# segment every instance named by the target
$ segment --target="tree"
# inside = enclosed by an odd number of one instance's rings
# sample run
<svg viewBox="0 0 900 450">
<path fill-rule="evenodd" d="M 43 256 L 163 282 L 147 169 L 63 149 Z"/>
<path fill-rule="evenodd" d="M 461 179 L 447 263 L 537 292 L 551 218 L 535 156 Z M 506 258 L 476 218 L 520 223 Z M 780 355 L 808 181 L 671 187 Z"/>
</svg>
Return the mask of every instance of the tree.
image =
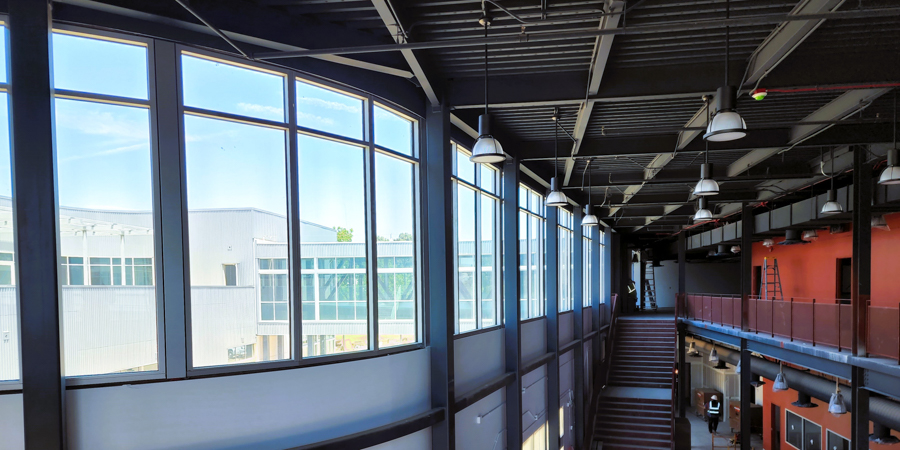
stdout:
<svg viewBox="0 0 900 450">
<path fill-rule="evenodd" d="M 378 242 L 385 242 L 389 241 L 389 239 L 383 236 L 378 235 L 376 238 Z"/>
<path fill-rule="evenodd" d="M 396 241 L 413 241 L 413 236 L 411 233 L 405 232 L 401 232 L 395 240 Z"/>
<path fill-rule="evenodd" d="M 353 235 L 353 229 L 351 228 L 349 229 L 341 227 L 334 227 L 334 229 L 337 233 L 337 242 L 351 242 Z"/>
</svg>

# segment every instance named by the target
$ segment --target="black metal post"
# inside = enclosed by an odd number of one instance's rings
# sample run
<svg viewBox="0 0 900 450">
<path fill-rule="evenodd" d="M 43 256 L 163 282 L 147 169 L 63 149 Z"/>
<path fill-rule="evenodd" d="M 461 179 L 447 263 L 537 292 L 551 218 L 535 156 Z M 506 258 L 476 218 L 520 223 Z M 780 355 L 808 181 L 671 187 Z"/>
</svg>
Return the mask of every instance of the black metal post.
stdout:
<svg viewBox="0 0 900 450">
<path fill-rule="evenodd" d="M 754 220 L 751 206 L 745 202 L 742 208 L 741 237 L 741 331 L 749 332 L 749 299 L 752 287 L 752 240 Z M 751 354 L 747 346 L 747 339 L 741 339 L 741 351 L 740 358 L 741 370 L 740 379 L 741 437 L 741 450 L 750 450 L 751 416 L 750 412 L 753 389 L 751 383 L 752 379 L 751 362 Z"/>
<path fill-rule="evenodd" d="M 686 409 L 687 403 L 684 399 L 688 397 L 689 383 L 686 368 L 686 351 L 684 341 L 686 337 L 685 332 L 680 332 L 678 336 L 679 342 L 679 352 L 678 383 L 680 392 L 678 396 L 679 417 L 684 418 L 686 414 Z M 683 232 L 678 235 L 677 247 L 678 257 L 678 293 L 676 299 L 682 301 L 682 308 L 686 307 L 685 291 L 686 275 L 686 233 Z M 680 331 L 684 327 L 679 327 Z"/>
<path fill-rule="evenodd" d="M 851 296 L 852 326 L 852 352 L 854 356 L 867 356 L 867 311 L 871 290 L 871 208 L 873 187 L 872 182 L 872 165 L 867 163 L 867 149 L 863 146 L 853 146 L 854 168 L 853 172 L 852 231 L 852 292 Z"/>
<path fill-rule="evenodd" d="M 546 222 L 546 272 L 545 276 L 546 304 L 546 312 L 547 352 L 555 355 L 547 364 L 547 418 L 548 424 L 547 433 L 550 450 L 560 448 L 559 439 L 559 433 L 560 427 L 558 410 L 560 393 L 559 384 L 559 325 L 558 321 L 559 311 L 558 299 L 559 295 L 559 271 L 558 219 L 559 213 L 557 207 L 547 207 Z"/>
<path fill-rule="evenodd" d="M 503 166 L 503 202 L 502 207 L 503 223 L 503 267 L 516 269 L 503 271 L 504 301 L 503 308 L 504 314 L 505 364 L 506 372 L 515 374 L 512 382 L 506 387 L 506 436 L 507 448 L 522 448 L 522 424 L 521 357 L 520 292 L 519 250 L 518 221 L 519 164 L 517 159 L 508 159 Z"/>
<path fill-rule="evenodd" d="M 455 432 L 454 415 L 450 411 L 450 407 L 455 398 L 453 378 L 454 364 L 453 346 L 454 322 L 453 288 L 452 195 L 450 181 L 452 164 L 450 142 L 450 112 L 446 104 L 426 111 L 426 216 L 425 221 L 428 246 L 426 273 L 427 273 L 429 338 L 431 365 L 431 399 L 433 408 L 447 408 L 446 419 L 432 426 L 432 448 L 436 450 L 450 450 L 455 448 Z"/>
<path fill-rule="evenodd" d="M 15 225 L 15 247 L 18 303 L 21 338 L 21 373 L 25 448 L 29 450 L 66 449 L 66 415 L 61 293 L 58 280 L 59 228 L 52 74 L 51 28 L 52 24 L 50 4 L 47 0 L 11 0 L 8 5 L 9 23 L 10 84 L 15 87 L 15 94 L 11 96 L 11 143 L 13 210 Z"/>
<path fill-rule="evenodd" d="M 865 369 L 854 365 L 851 369 L 851 448 L 855 450 L 869 450 L 869 392 L 865 388 Z"/>
<path fill-rule="evenodd" d="M 574 404 L 572 421 L 574 430 L 574 441 L 576 450 L 582 450 L 584 446 L 584 350 L 582 339 L 584 335 L 583 302 L 583 296 L 590 294 L 584 292 L 583 230 L 581 223 L 583 214 L 581 208 L 576 207 L 574 212 L 573 231 L 573 250 L 572 254 L 573 264 L 573 338 L 580 343 L 574 347 L 574 384 L 573 388 Z"/>
</svg>

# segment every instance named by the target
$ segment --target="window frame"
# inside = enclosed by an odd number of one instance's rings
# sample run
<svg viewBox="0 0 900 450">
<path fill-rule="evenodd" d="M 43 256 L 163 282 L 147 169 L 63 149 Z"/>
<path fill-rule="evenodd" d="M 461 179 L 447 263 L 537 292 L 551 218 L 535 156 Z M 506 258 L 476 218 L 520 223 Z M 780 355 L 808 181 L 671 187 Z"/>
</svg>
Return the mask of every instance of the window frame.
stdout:
<svg viewBox="0 0 900 450">
<path fill-rule="evenodd" d="M 575 306 L 574 290 L 574 226 L 574 214 L 566 208 L 559 208 L 557 226 L 558 230 L 557 242 L 558 263 L 557 272 L 557 277 L 558 313 L 562 313 L 573 311 Z M 563 283 L 564 275 L 568 275 L 568 284 Z M 568 292 L 563 292 L 564 287 L 567 287 Z M 565 239 L 565 247 L 562 245 Z M 564 250 L 567 254 L 564 258 Z"/>
<path fill-rule="evenodd" d="M 311 74 L 265 63 L 249 62 L 233 55 L 176 43 L 175 52 L 177 75 L 177 108 L 182 125 L 184 115 L 190 115 L 285 130 L 286 140 L 286 156 L 288 236 L 288 260 L 290 307 L 290 357 L 282 360 L 212 366 L 194 367 L 192 359 L 192 336 L 190 310 L 190 272 L 185 269 L 184 290 L 186 369 L 186 378 L 295 368 L 354 360 L 425 348 L 424 323 L 424 307 L 425 279 L 422 272 L 427 250 L 423 247 L 422 226 L 423 221 L 422 192 L 424 186 L 421 150 L 424 145 L 424 118 L 384 98 Z M 360 147 L 365 151 L 365 185 L 367 279 L 368 349 L 317 356 L 303 356 L 302 341 L 301 260 L 305 259 L 301 252 L 301 240 L 299 226 L 299 200 L 294 193 L 299 193 L 298 171 L 299 153 L 298 138 L 300 134 Z M 413 205 L 414 237 L 413 244 L 415 296 L 415 316 L 414 322 L 416 342 L 383 348 L 379 347 L 377 304 L 377 252 L 375 198 L 375 153 L 383 154 L 410 163 L 414 166 L 413 185 Z M 282 75 L 285 81 L 285 123 L 184 106 L 182 93 L 181 56 L 185 53 L 265 72 Z M 363 141 L 298 125 L 295 103 L 297 81 L 308 83 L 364 100 L 363 109 Z M 382 108 L 413 121 L 412 146 L 414 157 L 374 144 L 374 107 L 376 103 Z M 182 155 L 180 163 L 185 208 L 187 212 L 185 171 L 186 167 L 184 130 L 179 140 Z M 188 216 L 183 214 L 183 255 L 185 268 L 189 266 Z M 318 275 L 313 282 L 318 293 Z"/>
<path fill-rule="evenodd" d="M 525 266 L 519 265 L 517 270 L 521 271 L 524 266 L 526 278 L 525 291 L 526 310 L 530 314 L 522 314 L 522 308 L 523 292 L 519 292 L 520 323 L 547 316 L 546 250 L 547 224 L 546 212 L 547 208 L 545 204 L 543 195 L 526 184 L 520 182 L 518 187 L 519 191 L 517 220 L 520 222 L 517 228 L 522 226 L 522 215 L 525 215 L 526 238 L 524 246 L 520 244 L 520 256 L 524 247 L 526 256 Z M 532 299 L 530 294 L 532 279 L 530 257 L 533 253 L 538 260 L 533 264 L 540 275 L 535 288 L 537 299 Z M 536 220 L 540 226 L 535 238 L 532 239 L 532 225 Z M 536 300 L 538 313 L 533 316 L 530 311 L 532 302 Z M 537 241 L 538 248 L 534 249 L 530 246 L 533 240 Z M 538 205 L 532 205 L 533 199 L 538 199 Z M 524 191 L 524 207 L 523 204 L 523 189 Z"/>
<path fill-rule="evenodd" d="M 54 99 L 62 99 L 143 108 L 148 109 L 152 202 L 153 242 L 153 272 L 156 304 L 157 354 L 157 370 L 137 372 L 70 376 L 65 377 L 66 386 L 84 386 L 88 385 L 125 383 L 137 381 L 166 379 L 167 368 L 165 324 L 165 288 L 162 263 L 162 238 L 163 221 L 161 215 L 162 204 L 160 176 L 161 170 L 159 159 L 160 152 L 158 118 L 156 64 L 156 39 L 141 36 L 53 22 L 52 33 L 61 33 L 86 38 L 144 46 L 147 51 L 147 70 L 148 100 L 59 89 L 54 89 Z M 84 257 L 83 268 L 83 286 L 90 286 L 90 265 L 88 257 Z"/>
<path fill-rule="evenodd" d="M 454 336 L 459 337 L 504 327 L 503 306 L 502 271 L 499 262 L 502 256 L 502 240 L 501 211 L 502 199 L 500 195 L 502 184 L 502 171 L 491 165 L 490 170 L 494 171 L 493 187 L 483 186 L 481 165 L 473 164 L 473 183 L 458 176 L 458 161 L 460 156 L 471 156 L 471 150 L 451 139 L 451 182 L 453 221 L 453 267 L 454 281 L 453 285 L 454 301 Z M 475 327 L 464 331 L 460 331 L 460 295 L 459 288 L 460 258 L 458 219 L 458 193 L 461 186 L 474 192 L 474 207 L 473 211 L 475 236 L 472 271 L 473 281 Z M 483 195 L 494 199 L 493 247 L 492 276 L 494 283 L 494 304 L 496 323 L 487 327 L 483 325 L 482 277 L 483 267 L 482 209 Z"/>
<path fill-rule="evenodd" d="M 141 372 L 72 376 L 64 378 L 68 387 L 112 386 L 140 381 L 159 382 L 191 378 L 261 372 L 315 366 L 370 358 L 425 348 L 425 318 L 427 283 L 422 270 L 428 255 L 423 240 L 424 139 L 424 118 L 385 98 L 308 73 L 270 64 L 247 61 L 228 53 L 181 43 L 169 43 L 162 39 L 123 32 L 113 32 L 89 27 L 54 23 L 52 31 L 88 38 L 144 46 L 147 50 L 147 100 L 60 89 L 55 89 L 55 98 L 137 107 L 149 110 L 153 222 L 154 232 L 152 269 L 156 300 L 157 370 Z M 198 116 L 285 130 L 286 169 L 288 193 L 288 266 L 291 321 L 296 323 L 291 332 L 291 358 L 285 360 L 193 368 L 191 358 L 191 334 L 188 224 L 186 197 L 184 115 Z M 366 232 L 372 235 L 367 241 L 368 313 L 370 348 L 366 350 L 313 357 L 302 357 L 301 263 L 299 225 L 292 222 L 297 209 L 297 137 L 299 132 L 360 146 L 366 151 Z M 375 239 L 374 182 L 374 157 L 377 152 L 411 163 L 413 167 L 413 245 L 415 296 L 414 322 L 416 342 L 379 349 L 377 303 L 377 243 Z M 283 76 L 285 80 L 285 123 L 184 106 L 182 93 L 181 56 L 182 52 Z M 360 141 L 298 126 L 296 122 L 295 83 L 298 79 L 365 100 L 363 132 L 365 140 Z M 374 104 L 413 122 L 411 140 L 412 156 L 374 144 Z M 169 268 L 169 279 L 175 285 L 182 284 L 184 297 L 166 295 L 163 241 L 166 230 L 183 233 L 181 244 L 184 277 L 172 276 L 173 268 Z M 177 112 L 179 127 L 177 135 L 160 129 L 161 114 L 159 98 L 170 101 Z M 170 142 L 176 138 L 181 155 L 178 167 L 162 162 L 160 141 Z M 182 218 L 162 220 L 162 204 L 174 202 L 176 194 L 183 209 Z M 172 313 L 166 314 L 166 310 L 176 310 L 175 317 L 184 319 L 183 333 L 167 333 L 166 321 L 172 319 Z M 171 65 L 177 70 L 174 79 L 157 77 L 157 66 Z M 0 381 L 0 393 L 21 390 L 20 380 Z M 163 180 L 163 170 L 180 170 L 180 180 Z M 89 261 L 83 263 L 84 286 L 89 286 Z M 169 354 L 167 348 L 179 346 L 186 349 L 182 356 Z M 8 80 L 0 85 L 0 91 L 12 95 Z M 0 14 L 0 20 L 8 33 L 8 16 Z M 173 185 L 178 185 L 177 193 L 170 192 Z"/>
</svg>

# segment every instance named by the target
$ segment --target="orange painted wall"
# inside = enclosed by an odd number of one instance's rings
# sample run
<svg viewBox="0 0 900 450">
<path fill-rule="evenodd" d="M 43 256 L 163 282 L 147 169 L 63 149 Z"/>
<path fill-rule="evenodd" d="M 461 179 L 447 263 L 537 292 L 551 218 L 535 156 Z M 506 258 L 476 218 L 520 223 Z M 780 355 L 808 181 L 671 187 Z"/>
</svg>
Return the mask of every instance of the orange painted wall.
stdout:
<svg viewBox="0 0 900 450">
<path fill-rule="evenodd" d="M 836 273 L 836 260 L 840 258 L 850 258 L 852 253 L 852 233 L 848 231 L 834 235 L 825 230 L 818 233 L 819 238 L 815 243 L 787 246 L 774 245 L 771 252 L 759 242 L 753 244 L 753 266 L 762 266 L 764 258 L 777 258 L 785 300 L 793 296 L 797 302 L 814 298 L 826 301 L 835 299 Z M 885 216 L 891 231 L 872 229 L 872 287 L 871 298 L 873 306 L 883 306 L 896 307 L 900 304 L 900 277 L 900 213 Z M 777 244 L 785 239 L 781 237 L 774 239 Z"/>
<path fill-rule="evenodd" d="M 819 407 L 811 408 L 799 408 L 790 404 L 797 400 L 797 391 L 791 389 L 781 392 L 773 392 L 771 387 L 774 381 L 766 379 L 766 383 L 763 387 L 764 391 L 763 398 L 763 441 L 764 449 L 772 449 L 772 435 L 771 431 L 772 413 L 772 405 L 775 404 L 781 407 L 780 425 L 782 440 L 780 448 L 784 450 L 794 450 L 785 440 L 786 436 L 785 423 L 786 411 L 790 411 L 822 427 L 822 435 L 821 439 L 822 447 L 825 448 L 828 429 L 849 440 L 851 435 L 851 417 L 850 412 L 838 417 L 827 412 L 828 404 L 815 399 L 811 400 Z M 881 450 L 896 449 L 896 446 L 870 443 L 869 448 L 873 450 Z M 894 430 L 893 435 L 900 437 L 900 433 Z M 846 399 L 850 395 L 849 391 L 844 393 Z"/>
</svg>

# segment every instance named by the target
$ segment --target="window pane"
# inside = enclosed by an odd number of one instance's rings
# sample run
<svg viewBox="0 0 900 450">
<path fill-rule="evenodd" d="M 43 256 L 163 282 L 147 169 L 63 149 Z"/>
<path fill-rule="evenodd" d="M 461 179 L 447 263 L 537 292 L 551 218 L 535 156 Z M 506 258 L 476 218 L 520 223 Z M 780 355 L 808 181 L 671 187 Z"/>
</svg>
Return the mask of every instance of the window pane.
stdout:
<svg viewBox="0 0 900 450">
<path fill-rule="evenodd" d="M 808 420 L 804 420 L 804 445 L 803 450 L 821 450 L 821 427 L 818 425 Z"/>
<path fill-rule="evenodd" d="M 375 144 L 398 152 L 406 155 L 413 156 L 414 122 L 378 105 L 374 105 L 374 124 Z"/>
<path fill-rule="evenodd" d="M 786 442 L 798 449 L 803 449 L 803 432 L 802 425 L 803 419 L 799 416 L 788 411 L 786 411 Z"/>
<path fill-rule="evenodd" d="M 469 160 L 469 155 L 461 150 L 457 150 L 456 154 L 457 160 L 457 177 L 471 184 L 475 184 L 475 164 Z"/>
<path fill-rule="evenodd" d="M 299 126 L 317 130 L 361 140 L 363 140 L 364 100 L 334 90 L 298 80 L 296 84 L 297 110 L 297 121 Z"/>
<path fill-rule="evenodd" d="M 520 317 L 522 320 L 530 318 L 528 311 L 528 285 L 529 287 L 528 277 L 529 273 L 528 268 L 528 214 L 520 210 L 518 219 L 519 229 L 518 237 L 519 243 L 519 275 Z"/>
<path fill-rule="evenodd" d="M 318 298 L 320 315 L 318 320 L 303 317 L 303 339 L 307 341 L 306 356 L 316 356 L 368 349 L 367 288 L 365 268 L 356 268 L 358 260 L 365 263 L 366 254 L 365 171 L 365 152 L 363 148 L 301 134 L 298 138 L 299 154 L 299 194 L 301 229 L 301 252 L 306 255 L 323 256 L 317 266 L 320 271 L 338 268 L 333 257 L 337 255 L 353 259 L 339 280 L 344 284 L 323 283 L 323 279 L 333 279 L 334 275 L 320 274 Z M 314 345 L 335 338 L 335 346 Z M 335 300 L 352 300 L 340 305 L 326 303 Z M 333 261 L 323 265 L 322 261 Z"/>
<path fill-rule="evenodd" d="M 415 186 L 414 165 L 387 155 L 375 153 L 375 162 L 376 230 L 379 235 L 393 236 L 393 240 L 389 242 L 378 242 L 378 254 L 394 255 L 393 262 L 394 269 L 390 271 L 394 280 L 393 291 L 390 297 L 382 298 L 379 290 L 379 299 L 415 300 L 415 247 L 414 192 Z M 417 302 L 411 302 L 412 313 L 406 318 L 379 316 L 379 347 L 383 348 L 416 342 L 417 334 L 414 308 Z M 379 271 L 379 284 L 383 274 Z"/>
<path fill-rule="evenodd" d="M 6 51 L 7 31 L 7 27 L 3 26 L 0 26 L 0 83 L 7 83 L 7 55 Z M 7 125 L 4 125 L 4 137 L 8 138 Z M 2 145 L 3 146 L 8 146 L 8 139 L 6 139 Z M 2 104 L 5 111 L 6 106 L 5 99 Z M 5 115 L 8 113 L 4 112 L 1 114 Z"/>
<path fill-rule="evenodd" d="M 482 327 L 496 326 L 496 304 L 494 298 L 496 280 L 493 264 L 495 249 L 494 233 L 495 225 L 494 217 L 496 204 L 494 198 L 481 194 L 480 222 L 481 232 L 481 258 L 482 262 L 481 273 L 481 287 L 480 291 L 482 322 Z"/>
<path fill-rule="evenodd" d="M 52 41 L 53 51 L 53 80 L 55 88 L 69 90 L 148 100 L 148 54 L 147 47 L 139 44 L 131 45 L 124 43 L 58 33 L 53 33 Z"/>
<path fill-rule="evenodd" d="M 285 122 L 284 105 L 284 77 L 274 74 L 242 67 L 219 61 L 185 54 L 181 55 L 182 89 L 185 106 L 199 108 L 280 122 Z"/>
<path fill-rule="evenodd" d="M 461 184 L 457 184 L 457 203 L 456 216 L 458 263 L 457 279 L 458 321 L 458 332 L 461 333 L 476 329 L 477 325 L 475 318 L 475 282 L 474 278 L 475 256 L 475 214 L 476 202 L 475 191 L 465 187 Z"/>
<path fill-rule="evenodd" d="M 481 177 L 479 186 L 483 189 L 487 191 L 492 193 L 497 194 L 496 187 L 496 183 L 497 171 L 488 165 L 482 163 L 479 167 Z"/>
<path fill-rule="evenodd" d="M 15 232 L 12 207 L 11 161 L 9 135 L 8 94 L 0 91 L 0 216 L 9 226 L 0 228 L 0 249 L 6 252 L 12 252 L 14 248 L 14 236 Z M 8 332 L 8 339 L 6 344 L 0 344 L 0 377 L 0 381 L 13 380 L 19 379 L 19 325 L 16 287 L 12 285 L 12 273 L 9 285 L 0 288 L 0 332 Z M 0 51 L 0 73 L 2 73 L 2 81 L 6 82 L 6 56 L 5 52 L 6 34 L 6 27 L 0 27 L 0 44 L 4 44 Z M 13 266 L 2 266 L 7 267 L 12 271 Z"/>
<path fill-rule="evenodd" d="M 256 284 L 262 281 L 256 264 L 251 261 L 259 246 L 264 245 L 268 251 L 277 250 L 287 253 L 285 146 L 285 131 L 202 117 L 186 115 L 184 119 L 186 141 L 185 148 L 189 234 L 193 366 L 198 367 L 266 361 L 280 357 L 290 358 L 290 323 L 267 323 L 262 328 L 258 322 Z M 261 348 L 253 349 L 252 355 L 239 359 L 228 359 L 228 349 L 241 345 L 253 347 L 267 338 L 271 344 L 282 342 L 285 348 L 266 352 Z M 275 320 L 275 306 L 271 303 L 260 303 L 260 320 Z M 272 285 L 270 299 L 275 299 L 274 280 L 269 276 Z M 222 285 L 233 282 L 232 287 L 223 290 Z M 250 259 L 247 264 L 235 264 Z M 268 338 L 282 335 L 283 339 Z"/>
<path fill-rule="evenodd" d="M 55 104 L 60 230 L 60 256 L 68 256 L 69 284 L 62 288 L 66 376 L 94 375 L 117 372 L 157 370 L 158 338 L 156 291 L 152 281 L 143 287 L 112 287 L 104 289 L 83 288 L 85 281 L 98 285 L 112 285 L 110 257 L 152 258 L 154 254 L 153 190 L 152 186 L 149 109 L 62 99 L 56 99 Z M 84 263 L 93 259 L 102 265 L 92 266 L 86 275 Z"/>
</svg>

